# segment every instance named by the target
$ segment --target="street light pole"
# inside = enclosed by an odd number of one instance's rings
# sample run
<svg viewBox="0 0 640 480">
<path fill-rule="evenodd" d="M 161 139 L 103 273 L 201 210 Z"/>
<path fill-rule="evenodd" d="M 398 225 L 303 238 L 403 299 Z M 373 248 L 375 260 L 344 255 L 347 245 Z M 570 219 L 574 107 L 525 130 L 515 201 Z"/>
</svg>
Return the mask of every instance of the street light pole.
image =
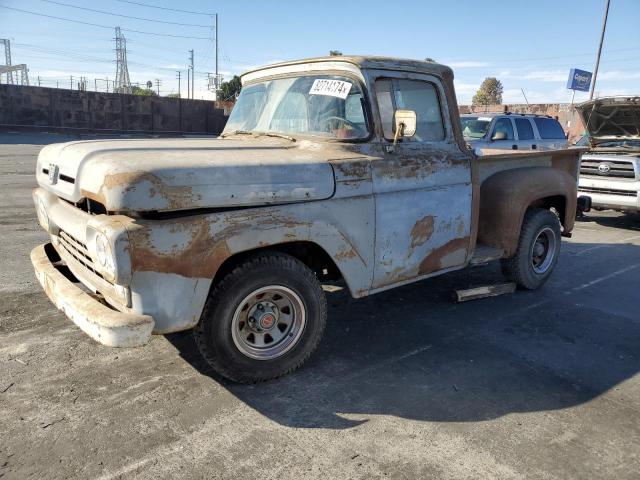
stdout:
<svg viewBox="0 0 640 480">
<path fill-rule="evenodd" d="M 596 82 L 598 73 L 601 55 L 605 33 L 608 15 L 610 3 L 610 0 L 606 0 L 605 12 L 604 15 L 601 34 L 596 60 L 592 82 L 589 96 L 589 100 L 592 100 L 594 95 Z"/>
</svg>

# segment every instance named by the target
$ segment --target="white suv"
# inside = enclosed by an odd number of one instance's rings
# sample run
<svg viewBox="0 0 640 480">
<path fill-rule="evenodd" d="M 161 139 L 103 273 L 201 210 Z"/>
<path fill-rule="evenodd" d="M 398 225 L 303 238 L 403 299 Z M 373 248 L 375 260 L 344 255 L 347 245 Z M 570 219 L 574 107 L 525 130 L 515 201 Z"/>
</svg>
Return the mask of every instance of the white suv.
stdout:
<svg viewBox="0 0 640 480">
<path fill-rule="evenodd" d="M 628 212 L 640 212 L 640 96 L 638 97 L 605 97 L 582 103 L 576 107 L 581 116 L 589 136 L 591 150 L 582 156 L 579 183 L 579 194 L 591 196 L 591 207 L 598 210 L 609 209 Z"/>
<path fill-rule="evenodd" d="M 464 138 L 471 147 L 480 155 L 483 149 L 534 150 L 546 150 L 566 148 L 568 144 L 566 135 L 559 122 L 551 116 L 509 113 L 488 113 L 484 114 L 461 114 L 461 125 Z"/>
</svg>

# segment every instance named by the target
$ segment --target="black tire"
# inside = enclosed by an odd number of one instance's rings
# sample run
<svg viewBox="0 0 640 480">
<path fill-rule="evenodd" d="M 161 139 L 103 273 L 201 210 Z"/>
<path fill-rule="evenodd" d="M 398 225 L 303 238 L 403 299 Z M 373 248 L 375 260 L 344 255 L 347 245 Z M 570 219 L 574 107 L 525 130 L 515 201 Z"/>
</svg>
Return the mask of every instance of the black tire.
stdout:
<svg viewBox="0 0 640 480">
<path fill-rule="evenodd" d="M 537 289 L 547 281 L 556 265 L 560 251 L 561 237 L 560 223 L 557 215 L 549 210 L 540 208 L 529 208 L 525 214 L 520 234 L 517 251 L 513 257 L 501 260 L 502 271 L 506 278 L 515 283 L 521 288 L 531 290 Z M 545 236 L 552 234 L 555 239 L 553 246 L 548 248 L 547 252 L 552 255 L 542 266 L 547 266 L 542 273 L 540 265 L 537 271 L 532 260 L 532 254 L 536 240 L 543 230 Z"/>
<path fill-rule="evenodd" d="M 195 341 L 201 353 L 210 366 L 218 373 L 226 378 L 239 383 L 254 383 L 273 379 L 294 371 L 306 361 L 317 347 L 322 337 L 326 323 L 327 311 L 326 297 L 316 276 L 307 266 L 292 256 L 277 252 L 266 252 L 254 256 L 237 266 L 214 286 L 210 292 L 199 323 L 194 329 Z M 289 349 L 276 358 L 266 359 L 251 358 L 239 348 L 234 339 L 234 314 L 246 298 L 262 288 L 273 285 L 281 286 L 289 289 L 297 295 L 304 306 L 304 324 L 299 335 Z"/>
</svg>

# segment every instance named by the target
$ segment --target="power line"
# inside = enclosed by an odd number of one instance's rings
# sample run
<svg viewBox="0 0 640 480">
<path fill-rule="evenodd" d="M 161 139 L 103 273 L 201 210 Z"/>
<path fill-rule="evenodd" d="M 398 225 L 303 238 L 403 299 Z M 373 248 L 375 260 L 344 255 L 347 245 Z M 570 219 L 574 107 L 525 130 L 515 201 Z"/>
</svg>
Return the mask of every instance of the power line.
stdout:
<svg viewBox="0 0 640 480">
<path fill-rule="evenodd" d="M 213 16 L 215 13 L 199 12 L 176 9 L 149 4 L 140 2 L 136 2 L 127 0 L 117 0 L 117 1 L 130 4 L 152 8 L 177 12 L 193 14 L 200 15 L 209 16 Z"/>
<path fill-rule="evenodd" d="M 0 5 L 0 8 L 2 8 L 10 10 L 48 18 L 86 25 L 112 30 L 113 26 L 109 26 L 76 20 L 39 13 Z M 129 32 L 149 35 L 160 36 L 201 40 L 210 40 L 210 37 L 199 37 L 169 34 L 153 32 L 149 32 L 129 29 L 123 29 L 122 30 Z"/>
<path fill-rule="evenodd" d="M 84 7 L 56 1 L 52 0 L 40 0 L 44 2 L 77 9 L 113 16 L 158 23 L 182 26 L 207 28 L 209 29 L 213 27 L 206 25 L 204 25 L 183 23 L 166 21 L 126 15 L 109 12 L 101 10 Z"/>
</svg>

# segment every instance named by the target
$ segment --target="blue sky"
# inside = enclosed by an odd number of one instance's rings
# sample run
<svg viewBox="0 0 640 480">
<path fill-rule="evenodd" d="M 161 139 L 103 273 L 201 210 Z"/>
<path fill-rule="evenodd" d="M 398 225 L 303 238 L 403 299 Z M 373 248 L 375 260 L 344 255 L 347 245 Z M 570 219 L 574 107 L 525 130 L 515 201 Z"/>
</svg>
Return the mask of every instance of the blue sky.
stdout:
<svg viewBox="0 0 640 480">
<path fill-rule="evenodd" d="M 199 0 L 134 0 L 138 3 L 169 8 L 219 14 L 220 26 L 219 70 L 225 79 L 254 66 L 279 61 L 327 54 L 329 50 L 336 49 L 345 53 L 387 55 L 421 59 L 431 57 L 454 68 L 459 103 L 468 103 L 482 80 L 488 76 L 497 76 L 505 86 L 504 102 L 523 102 L 521 87 L 531 102 L 569 102 L 572 93 L 565 88 L 569 68 L 593 69 L 605 0 L 469 1 L 354 1 L 348 2 L 288 1 L 234 1 L 218 2 Z M 13 63 L 27 63 L 32 85 L 40 75 L 43 86 L 69 85 L 69 75 L 88 77 L 90 90 L 94 85 L 94 78 L 113 78 L 115 74 L 113 27 L 120 25 L 127 39 L 130 77 L 132 82 L 161 81 L 161 94 L 177 91 L 176 70 L 182 70 L 185 78 L 189 49 L 195 49 L 196 98 L 208 98 L 205 73 L 214 71 L 214 49 L 212 39 L 212 17 L 153 8 L 119 0 L 84 1 L 78 0 L 0 0 L 0 38 L 11 39 Z M 600 95 L 640 93 L 640 0 L 612 0 L 597 90 Z M 185 26 L 125 18 L 73 8 L 62 4 L 72 5 L 123 15 L 202 26 Z M 16 9 L 101 25 L 109 28 L 74 23 L 12 10 Z M 205 38 L 192 39 L 136 33 L 130 30 Z M 585 99 L 587 94 L 577 93 L 576 102 Z"/>
</svg>

